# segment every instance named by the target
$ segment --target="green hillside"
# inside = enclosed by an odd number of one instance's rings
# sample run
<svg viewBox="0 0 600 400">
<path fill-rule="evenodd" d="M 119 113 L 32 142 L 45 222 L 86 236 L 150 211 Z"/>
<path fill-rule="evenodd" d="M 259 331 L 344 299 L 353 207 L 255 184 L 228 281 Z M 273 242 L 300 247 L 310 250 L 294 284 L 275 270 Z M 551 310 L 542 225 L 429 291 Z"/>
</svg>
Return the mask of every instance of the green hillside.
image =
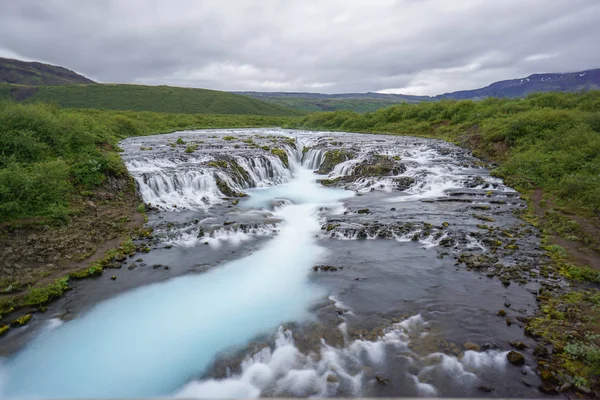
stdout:
<svg viewBox="0 0 600 400">
<path fill-rule="evenodd" d="M 371 112 L 403 102 L 398 100 L 376 99 L 326 99 L 310 98 L 288 97 L 270 97 L 264 96 L 260 99 L 270 103 L 307 112 L 334 111 L 341 110 L 348 110 L 360 113 Z"/>
<path fill-rule="evenodd" d="M 0 58 L 0 83 L 5 83 L 29 85 L 53 85 L 76 84 L 93 84 L 95 82 L 66 68 L 37 62 L 28 62 L 12 59 Z"/>
<path fill-rule="evenodd" d="M 118 110 L 164 112 L 168 113 L 207 114 L 230 114 L 284 116 L 302 115 L 301 111 L 289 109 L 282 106 L 265 102 L 244 96 L 213 90 L 164 86 L 151 86 L 120 84 L 94 84 L 86 85 L 40 86 L 33 87 L 14 85 L 0 85 L 0 98 L 11 98 L 18 101 L 33 102 L 39 101 L 56 103 L 63 107 L 74 108 L 86 108 Z"/>
</svg>

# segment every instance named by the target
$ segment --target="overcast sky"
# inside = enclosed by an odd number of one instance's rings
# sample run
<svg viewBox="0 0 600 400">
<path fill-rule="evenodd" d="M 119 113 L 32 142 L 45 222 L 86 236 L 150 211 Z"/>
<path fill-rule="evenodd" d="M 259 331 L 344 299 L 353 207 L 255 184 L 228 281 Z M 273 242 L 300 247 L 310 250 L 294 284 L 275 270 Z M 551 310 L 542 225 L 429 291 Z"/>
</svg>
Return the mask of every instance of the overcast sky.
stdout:
<svg viewBox="0 0 600 400">
<path fill-rule="evenodd" d="M 432 95 L 456 90 L 478 88 L 498 80 L 521 77 L 538 72 L 569 72 L 600 67 L 600 0 L 227 0 L 0 0 L 0 56 L 51 63 L 67 67 L 100 82 L 163 84 L 225 90 L 306 91 L 329 93 L 377 91 Z"/>
</svg>

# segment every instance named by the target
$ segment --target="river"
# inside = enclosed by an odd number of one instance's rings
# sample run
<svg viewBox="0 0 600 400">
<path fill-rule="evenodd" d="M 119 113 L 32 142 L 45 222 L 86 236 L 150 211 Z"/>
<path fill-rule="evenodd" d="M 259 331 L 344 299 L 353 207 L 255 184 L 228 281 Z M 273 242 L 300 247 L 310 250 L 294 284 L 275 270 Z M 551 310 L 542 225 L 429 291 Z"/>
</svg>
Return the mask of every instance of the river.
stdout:
<svg viewBox="0 0 600 400">
<path fill-rule="evenodd" d="M 535 292 L 541 284 L 533 261 L 540 257 L 537 232 L 514 215 L 526 206 L 519 194 L 491 175 L 485 165 L 464 150 L 444 142 L 417 138 L 268 129 L 190 131 L 123 140 L 124 160 L 150 210 L 148 226 L 155 228 L 152 236 L 144 240 L 152 251 L 129 258 L 122 267 L 95 280 L 83 281 L 23 331 L 21 348 L 3 361 L 0 370 L 1 397 L 91 398 L 175 396 L 217 398 L 276 396 L 470 396 L 539 397 L 534 357 L 526 349 L 524 366 L 512 366 L 507 360 L 511 340 L 535 344 L 524 336 L 519 318 L 535 311 Z M 500 309 L 507 311 L 510 321 L 497 315 Z M 17 333 L 7 340 L 20 340 Z"/>
</svg>

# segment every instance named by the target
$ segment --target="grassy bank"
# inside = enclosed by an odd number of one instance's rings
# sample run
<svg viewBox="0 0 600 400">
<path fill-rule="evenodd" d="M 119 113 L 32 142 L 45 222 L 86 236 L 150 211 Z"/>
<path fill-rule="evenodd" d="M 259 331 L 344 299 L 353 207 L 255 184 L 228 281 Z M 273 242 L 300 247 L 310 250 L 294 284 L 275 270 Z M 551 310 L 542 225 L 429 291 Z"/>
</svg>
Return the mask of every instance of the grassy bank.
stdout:
<svg viewBox="0 0 600 400">
<path fill-rule="evenodd" d="M 593 396 L 600 388 L 600 271 L 591 267 L 600 265 L 600 102 L 600 90 L 580 94 L 564 93 L 535 94 L 523 99 L 488 99 L 480 102 L 458 101 L 397 105 L 371 113 L 361 114 L 346 111 L 312 114 L 292 123 L 289 127 L 308 129 L 422 136 L 447 140 L 472 150 L 475 155 L 498 165 L 492 172 L 524 194 L 530 205 L 523 218 L 539 227 L 543 234 L 542 242 L 549 258 L 538 261 L 543 268 L 553 268 L 573 283 L 570 288 L 562 290 L 544 287 L 537 292 L 539 311 L 526 325 L 526 332 L 541 342 L 533 353 L 538 359 L 538 372 L 543 382 L 540 389 L 547 393 L 577 390 L 585 396 Z"/>
<path fill-rule="evenodd" d="M 0 125 L 2 129 L 0 137 L 0 222 L 33 217 L 47 217 L 57 219 L 67 219 L 69 210 L 69 203 L 72 197 L 99 187 L 110 177 L 119 177 L 125 175 L 126 171 L 120 159 L 116 145 L 121 139 L 132 136 L 161 133 L 194 128 L 215 128 L 277 126 L 290 122 L 287 118 L 277 117 L 235 115 L 175 114 L 143 112 L 126 112 L 61 108 L 57 106 L 40 103 L 22 104 L 7 101 L 0 103 Z"/>
<path fill-rule="evenodd" d="M 11 99 L 26 102 L 48 102 L 57 104 L 63 107 L 156 112 L 165 113 L 260 115 L 269 116 L 286 116 L 303 115 L 303 112 L 248 97 L 226 92 L 204 89 L 163 86 L 152 86 L 121 84 L 88 84 L 45 86 L 27 86 L 0 84 L 0 99 Z"/>
</svg>

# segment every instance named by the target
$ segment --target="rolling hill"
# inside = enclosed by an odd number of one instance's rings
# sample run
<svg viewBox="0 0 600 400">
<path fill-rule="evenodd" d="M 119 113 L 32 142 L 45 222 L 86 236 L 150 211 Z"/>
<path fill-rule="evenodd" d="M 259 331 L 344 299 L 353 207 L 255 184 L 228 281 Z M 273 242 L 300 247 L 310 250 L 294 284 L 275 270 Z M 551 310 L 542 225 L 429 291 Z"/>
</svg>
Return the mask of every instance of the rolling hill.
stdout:
<svg viewBox="0 0 600 400">
<path fill-rule="evenodd" d="M 185 88 L 165 86 L 150 86 L 123 84 L 90 84 L 83 85 L 30 86 L 14 85 L 0 85 L 0 98 L 11 98 L 17 101 L 33 102 L 38 101 L 57 103 L 63 107 L 117 110 L 144 111 L 198 114 L 236 114 L 278 116 L 284 116 L 303 115 L 302 111 L 286 108 L 282 106 L 231 93 L 204 89 Z"/>
<path fill-rule="evenodd" d="M 416 96 L 397 94 L 367 93 L 325 94 L 317 93 L 289 92 L 232 92 L 234 93 L 258 99 L 283 106 L 309 112 L 345 110 L 351 110 L 357 112 L 372 112 L 398 103 L 407 102 L 412 103 L 430 100 L 428 96 Z"/>
<path fill-rule="evenodd" d="M 17 60 L 4 58 L 0 58 L 0 83 L 31 85 L 53 85 L 76 84 L 93 84 L 95 82 L 66 68 L 37 62 L 28 62 Z"/>
</svg>

